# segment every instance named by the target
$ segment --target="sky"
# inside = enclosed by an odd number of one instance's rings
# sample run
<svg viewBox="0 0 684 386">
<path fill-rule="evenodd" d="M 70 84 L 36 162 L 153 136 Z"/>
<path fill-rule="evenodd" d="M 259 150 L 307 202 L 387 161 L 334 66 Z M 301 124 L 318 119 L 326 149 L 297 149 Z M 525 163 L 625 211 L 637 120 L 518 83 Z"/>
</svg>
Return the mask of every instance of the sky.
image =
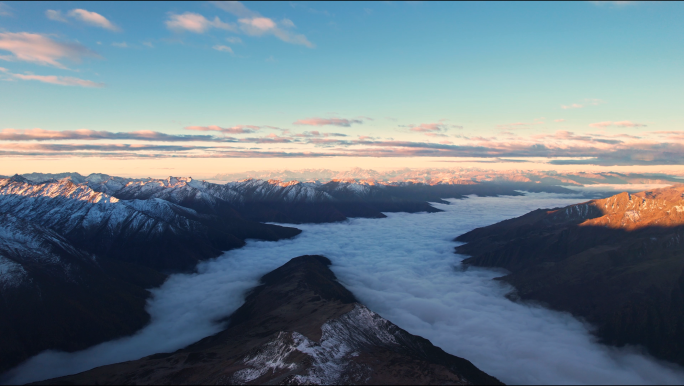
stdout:
<svg viewBox="0 0 684 386">
<path fill-rule="evenodd" d="M 345 3 L 269 2 L 118 3 L 96 2 L 1 2 L 0 7 L 0 174 L 39 172 L 101 172 L 128 176 L 203 175 L 250 170 L 317 167 L 341 170 L 357 167 L 375 168 L 481 166 L 480 160 L 493 169 L 660 171 L 684 174 L 684 113 L 682 109 L 684 82 L 684 3 L 675 2 L 467 3 L 393 2 Z"/>
</svg>

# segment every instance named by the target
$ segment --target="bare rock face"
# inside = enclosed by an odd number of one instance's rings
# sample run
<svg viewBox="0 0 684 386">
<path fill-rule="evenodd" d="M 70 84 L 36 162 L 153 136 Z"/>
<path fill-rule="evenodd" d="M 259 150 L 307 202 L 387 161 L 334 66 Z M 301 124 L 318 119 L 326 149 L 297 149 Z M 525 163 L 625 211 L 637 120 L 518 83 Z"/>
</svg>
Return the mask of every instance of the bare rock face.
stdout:
<svg viewBox="0 0 684 386">
<path fill-rule="evenodd" d="M 424 339 L 410 334 L 358 303 L 352 294 L 338 282 L 329 268 L 330 260 L 321 256 L 301 256 L 264 276 L 261 284 L 248 295 L 245 304 L 232 315 L 225 330 L 174 353 L 153 355 L 139 360 L 100 367 L 83 373 L 42 382 L 46 384 L 301 384 L 501 384 L 498 380 L 479 370 L 467 360 L 450 355 Z"/>
<path fill-rule="evenodd" d="M 520 217 L 471 231 L 455 239 L 467 243 L 456 248 L 457 253 L 473 256 L 463 261 L 467 265 L 507 268 L 511 273 L 501 278 L 517 289 L 510 297 L 536 301 L 556 309 L 570 312 L 594 324 L 597 336 L 605 343 L 620 346 L 627 344 L 644 346 L 656 357 L 684 365 L 684 185 L 633 194 L 623 193 L 607 198 L 551 210 L 537 210 Z"/>
</svg>

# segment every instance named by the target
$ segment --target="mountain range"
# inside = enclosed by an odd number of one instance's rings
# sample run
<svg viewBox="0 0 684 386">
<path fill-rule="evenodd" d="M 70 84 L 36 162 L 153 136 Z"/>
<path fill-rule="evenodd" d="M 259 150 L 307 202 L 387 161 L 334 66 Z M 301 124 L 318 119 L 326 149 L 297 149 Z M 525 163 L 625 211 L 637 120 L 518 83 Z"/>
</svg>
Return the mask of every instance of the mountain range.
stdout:
<svg viewBox="0 0 684 386">
<path fill-rule="evenodd" d="M 411 169 L 407 168 L 381 171 L 358 168 L 342 171 L 335 171 L 327 169 L 320 169 L 251 171 L 239 173 L 221 174 L 213 176 L 210 180 L 215 181 L 236 181 L 250 178 L 267 180 L 274 179 L 287 182 L 295 180 L 328 182 L 334 180 L 357 180 L 399 184 L 404 183 L 420 183 L 432 185 L 439 184 L 466 184 L 497 183 L 501 184 L 518 183 L 530 183 L 555 186 L 576 186 L 602 184 L 665 184 L 682 182 L 681 177 L 662 173 L 627 173 L 605 172 L 569 172 L 525 170 L 491 170 L 476 168 L 466 168 L 460 167 L 448 168 Z"/>
<path fill-rule="evenodd" d="M 595 326 L 595 333 L 603 343 L 619 346 L 629 345 L 645 347 L 653 356 L 684 365 L 684 186 L 679 185 L 635 194 L 623 193 L 614 196 L 560 208 L 534 211 L 523 216 L 471 231 L 455 238 L 465 244 L 456 247 L 456 253 L 471 256 L 463 261 L 466 266 L 501 267 L 511 272 L 500 279 L 513 285 L 516 291 L 508 295 L 513 299 L 538 302 L 554 309 L 570 312 Z"/>
<path fill-rule="evenodd" d="M 330 269 L 330 261 L 322 256 L 300 256 L 262 277 L 261 284 L 250 292 L 244 304 L 230 316 L 223 331 L 173 353 L 160 353 L 137 360 L 99 367 L 79 374 L 44 381 L 37 384 L 502 384 L 497 379 L 481 371 L 467 360 L 448 354 L 425 339 L 410 334 L 359 303 L 351 292 L 339 283 Z"/>
<path fill-rule="evenodd" d="M 70 351 L 79 350 L 97 343 L 129 335 L 150 321 L 145 306 L 150 288 L 159 286 L 171 272 L 192 272 L 199 261 L 216 257 L 225 251 L 243 246 L 246 239 L 276 240 L 297 236 L 300 229 L 263 223 L 265 222 L 293 223 L 342 221 L 350 217 L 382 218 L 385 212 L 437 212 L 427 201 L 441 201 L 445 197 L 461 198 L 468 194 L 522 194 L 509 187 L 490 185 L 436 185 L 414 184 L 390 185 L 351 181 L 333 181 L 326 183 L 313 183 L 249 180 L 220 184 L 186 178 L 150 179 L 130 179 L 95 173 L 85 177 L 75 173 L 52 175 L 34 173 L 25 177 L 18 175 L 0 180 L 0 212 L 3 222 L 0 238 L 0 267 L 2 291 L 0 334 L 5 338 L 0 345 L 0 372 L 6 371 L 29 357 L 47 349 Z"/>
</svg>

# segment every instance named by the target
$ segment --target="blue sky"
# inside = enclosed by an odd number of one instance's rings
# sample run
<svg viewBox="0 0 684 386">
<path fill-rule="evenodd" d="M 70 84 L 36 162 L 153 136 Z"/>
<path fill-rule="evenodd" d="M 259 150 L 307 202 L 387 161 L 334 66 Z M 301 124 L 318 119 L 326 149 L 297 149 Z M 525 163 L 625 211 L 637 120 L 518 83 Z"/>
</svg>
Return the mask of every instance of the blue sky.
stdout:
<svg viewBox="0 0 684 386">
<path fill-rule="evenodd" d="M 0 9 L 0 157 L 36 166 L 45 156 L 77 162 L 85 157 L 102 162 L 167 158 L 264 159 L 263 164 L 283 165 L 277 159 L 324 157 L 327 163 L 344 165 L 349 159 L 400 157 L 410 166 L 420 157 L 467 159 L 500 157 L 525 159 L 552 169 L 563 163 L 606 167 L 682 165 L 684 60 L 684 4 L 671 2 L 475 3 L 372 2 L 368 3 L 209 3 L 3 2 Z M 96 135 L 92 132 L 148 133 L 136 136 Z M 162 141 L 159 135 L 176 136 Z"/>
</svg>

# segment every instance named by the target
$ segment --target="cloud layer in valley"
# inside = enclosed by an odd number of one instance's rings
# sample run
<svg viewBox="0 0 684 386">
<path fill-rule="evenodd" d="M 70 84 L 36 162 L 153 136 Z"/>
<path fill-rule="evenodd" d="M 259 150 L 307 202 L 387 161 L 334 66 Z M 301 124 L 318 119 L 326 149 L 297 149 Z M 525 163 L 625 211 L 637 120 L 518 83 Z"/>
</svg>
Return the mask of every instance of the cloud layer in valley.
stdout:
<svg viewBox="0 0 684 386">
<path fill-rule="evenodd" d="M 305 231 L 294 239 L 275 242 L 250 241 L 244 248 L 227 252 L 218 259 L 200 264 L 196 274 L 173 275 L 161 288 L 153 290 L 154 296 L 148 307 L 153 322 L 135 336 L 103 344 L 78 353 L 43 353 L 17 369 L 6 382 L 20 383 L 82 371 L 95 366 L 137 358 L 159 352 L 170 352 L 219 331 L 221 327 L 215 323 L 239 307 L 246 292 L 257 284 L 259 277 L 294 257 L 305 254 L 323 254 L 333 261 L 332 268 L 342 283 L 370 308 L 412 333 L 423 336 L 450 353 L 467 358 L 483 370 L 510 384 L 629 384 L 660 383 L 681 384 L 684 379 L 681 369 L 654 361 L 633 348 L 617 349 L 597 344 L 585 325 L 567 314 L 509 301 L 503 296 L 511 289 L 492 279 L 502 273 L 484 269 L 460 269 L 460 257 L 453 253 L 454 237 L 473 228 L 525 213 L 539 207 L 554 207 L 577 202 L 578 198 L 536 194 L 525 197 L 472 198 L 452 201 L 452 205 L 436 205 L 446 212 L 430 214 L 390 214 L 386 219 L 354 219 L 346 222 L 316 225 L 298 225 Z"/>
</svg>

